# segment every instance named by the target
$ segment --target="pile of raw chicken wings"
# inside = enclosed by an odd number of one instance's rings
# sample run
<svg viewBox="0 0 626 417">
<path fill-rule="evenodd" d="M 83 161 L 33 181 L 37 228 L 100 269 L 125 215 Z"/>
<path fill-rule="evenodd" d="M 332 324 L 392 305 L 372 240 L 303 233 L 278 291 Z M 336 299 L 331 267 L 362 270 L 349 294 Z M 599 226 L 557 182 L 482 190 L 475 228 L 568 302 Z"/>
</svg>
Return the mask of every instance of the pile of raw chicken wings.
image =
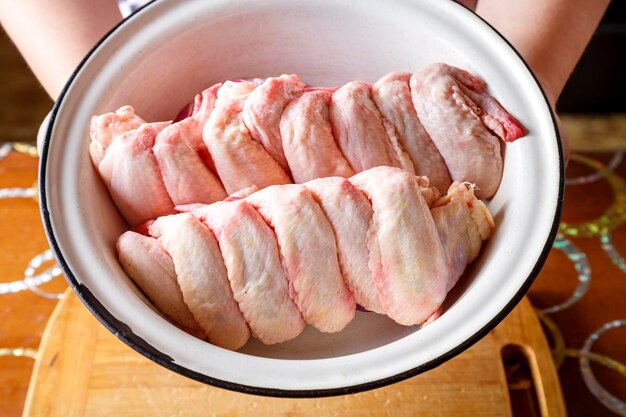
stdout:
<svg viewBox="0 0 626 417">
<path fill-rule="evenodd" d="M 263 79 L 227 81 L 204 90 L 174 122 L 147 123 L 129 106 L 92 118 L 90 155 L 118 210 L 132 227 L 116 241 L 121 266 L 165 317 L 184 330 L 215 345 L 230 349 L 240 349 L 252 336 L 267 344 L 280 343 L 297 337 L 307 324 L 323 332 L 339 332 L 354 318 L 357 307 L 384 315 L 403 325 L 425 325 L 441 316 L 444 299 L 495 228 L 492 216 L 479 198 L 491 198 L 500 184 L 503 163 L 499 140 L 512 141 L 526 134 L 522 126 L 487 92 L 485 83 L 466 71 L 444 64 L 433 64 L 415 73 L 390 73 L 373 84 L 357 81 L 333 88 L 310 87 L 293 74 Z"/>
</svg>

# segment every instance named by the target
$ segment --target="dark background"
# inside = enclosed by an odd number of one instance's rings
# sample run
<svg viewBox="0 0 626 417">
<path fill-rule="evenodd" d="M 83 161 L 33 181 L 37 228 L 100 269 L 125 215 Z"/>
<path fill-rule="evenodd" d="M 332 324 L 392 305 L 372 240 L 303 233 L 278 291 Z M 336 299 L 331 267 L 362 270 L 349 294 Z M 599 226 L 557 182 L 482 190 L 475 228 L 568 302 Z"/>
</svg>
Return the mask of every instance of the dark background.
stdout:
<svg viewBox="0 0 626 417">
<path fill-rule="evenodd" d="M 557 111 L 564 112 L 604 113 L 611 112 L 626 112 L 626 101 L 624 97 L 626 89 L 626 0 L 613 0 L 608 10 L 584 54 L 569 80 L 557 104 Z"/>
</svg>

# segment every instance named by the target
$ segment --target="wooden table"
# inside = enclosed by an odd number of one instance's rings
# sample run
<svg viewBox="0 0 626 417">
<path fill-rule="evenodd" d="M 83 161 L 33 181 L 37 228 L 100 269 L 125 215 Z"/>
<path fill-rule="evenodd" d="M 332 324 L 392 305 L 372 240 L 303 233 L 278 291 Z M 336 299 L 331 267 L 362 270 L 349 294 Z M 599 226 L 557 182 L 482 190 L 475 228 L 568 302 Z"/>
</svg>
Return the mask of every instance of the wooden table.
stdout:
<svg viewBox="0 0 626 417">
<path fill-rule="evenodd" d="M 598 236 L 585 238 L 565 236 L 560 249 L 553 250 L 543 270 L 529 293 L 530 300 L 536 307 L 547 308 L 567 300 L 580 282 L 585 280 L 585 259 L 591 272 L 591 282 L 584 296 L 567 308 L 545 315 L 563 337 L 566 350 L 559 348 L 559 352 L 567 354 L 558 370 L 569 416 L 597 416 L 612 415 L 588 388 L 581 377 L 577 355 L 588 337 L 606 323 L 626 317 L 626 273 L 612 263 Z M 3 232 L 0 236 L 0 284 L 21 279 L 26 265 L 36 255 L 47 249 L 39 217 L 37 203 L 31 199 L 0 200 L 0 216 Z M 9 294 L 0 294 L 0 309 L 3 318 L 0 322 L 0 349 L 21 347 L 38 349 L 47 321 L 59 301 L 43 298 L 27 290 Z M 567 187 L 563 220 L 570 223 L 581 223 L 601 216 L 614 201 L 613 188 L 607 181 L 601 179 L 592 183 Z M 17 416 L 22 413 L 28 384 L 31 379 L 33 361 L 30 357 L 0 356 L 0 416 Z M 0 187 L 30 187 L 36 179 L 36 158 L 14 152 L 0 162 Z M 626 363 L 626 328 L 616 328 L 607 331 L 594 343 L 592 351 Z M 626 400 L 626 377 L 602 365 L 592 365 L 592 369 L 601 384 L 617 397 Z M 611 235 L 614 248 L 626 255 L 626 228 L 615 223 Z M 573 159 L 568 169 L 568 177 L 592 174 L 597 170 Z M 39 288 L 51 292 L 62 292 L 67 286 L 61 278 L 56 278 Z M 512 374 L 509 383 L 521 393 L 529 386 L 525 376 Z M 512 398 L 518 416 L 529 410 L 523 395 Z M 591 156 L 606 164 L 612 159 L 613 153 Z M 626 178 L 626 163 L 620 163 L 616 169 L 619 178 Z M 138 355 L 121 344 L 120 357 L 127 358 L 127 354 Z M 581 274 L 577 273 L 570 258 L 576 260 Z M 441 368 L 424 378 L 435 378 Z M 569 258 L 563 252 L 563 248 L 570 251 Z M 552 343 L 552 332 L 547 332 Z M 578 248 L 581 253 L 571 251 Z M 10 350 L 19 354 L 23 351 Z"/>
<path fill-rule="evenodd" d="M 62 300 L 52 316 L 43 337 L 25 405 L 24 417 L 59 417 L 78 416 L 103 417 L 111 415 L 140 416 L 150 415 L 192 417 L 201 417 L 209 414 L 217 416 L 246 416 L 252 414 L 259 417 L 286 416 L 311 417 L 334 415 L 361 417 L 426 415 L 457 416 L 511 417 L 511 400 L 522 403 L 529 392 L 536 393 L 526 406 L 542 412 L 543 417 L 564 417 L 565 413 L 556 370 L 539 322 L 530 304 L 526 299 L 490 334 L 459 356 L 429 372 L 390 386 L 357 394 L 326 398 L 300 399 L 269 398 L 237 393 L 205 385 L 173 373 L 144 358 L 117 339 L 92 316 L 73 293 L 68 290 L 67 297 Z M 511 390 L 508 386 L 518 384 Z"/>
</svg>

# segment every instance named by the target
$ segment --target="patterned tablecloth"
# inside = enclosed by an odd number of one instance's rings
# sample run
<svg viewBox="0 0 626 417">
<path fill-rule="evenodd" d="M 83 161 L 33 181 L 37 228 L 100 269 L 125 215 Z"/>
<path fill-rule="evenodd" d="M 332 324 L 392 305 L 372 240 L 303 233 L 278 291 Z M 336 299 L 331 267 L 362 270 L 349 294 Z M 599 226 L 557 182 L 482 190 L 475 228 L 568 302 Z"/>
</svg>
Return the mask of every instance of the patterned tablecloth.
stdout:
<svg viewBox="0 0 626 417">
<path fill-rule="evenodd" d="M 624 152 L 620 150 L 614 152 L 573 154 L 567 172 L 565 205 L 559 235 L 544 268 L 532 287 L 529 294 L 554 348 L 554 359 L 558 368 L 569 415 L 575 417 L 626 415 L 626 275 L 626 262 L 622 256 L 626 254 L 626 226 L 621 225 L 626 218 L 626 163 L 622 161 Z M 36 152 L 32 145 L 10 143 L 0 145 L 0 272 L 0 416 L 17 416 L 21 414 L 33 363 L 44 327 L 60 295 L 67 286 L 53 260 L 45 239 L 38 212 L 36 187 L 37 163 Z"/>
</svg>

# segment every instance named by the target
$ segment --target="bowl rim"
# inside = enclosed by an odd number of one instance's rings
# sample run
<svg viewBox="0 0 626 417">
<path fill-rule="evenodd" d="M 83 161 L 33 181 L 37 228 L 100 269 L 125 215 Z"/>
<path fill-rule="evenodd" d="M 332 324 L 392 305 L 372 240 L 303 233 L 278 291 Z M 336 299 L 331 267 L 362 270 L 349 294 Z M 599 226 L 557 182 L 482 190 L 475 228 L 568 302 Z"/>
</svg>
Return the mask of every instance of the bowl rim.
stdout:
<svg viewBox="0 0 626 417">
<path fill-rule="evenodd" d="M 495 28 L 472 10 L 455 1 L 450 1 L 483 24 L 488 26 L 494 34 L 501 38 L 518 57 L 539 88 L 550 114 L 557 143 L 559 170 L 559 182 L 555 213 L 548 237 L 533 268 L 518 291 L 500 311 L 480 329 L 461 343 L 432 360 L 400 373 L 373 381 L 339 388 L 309 389 L 294 390 L 254 386 L 231 382 L 209 376 L 192 370 L 182 365 L 175 363 L 172 357 L 158 350 L 136 334 L 124 323 L 115 318 L 102 304 L 85 285 L 77 280 L 64 257 L 60 245 L 55 236 L 48 206 L 48 195 L 46 187 L 46 175 L 47 159 L 54 124 L 63 101 L 70 87 L 80 71 L 89 59 L 112 34 L 158 0 L 150 0 L 132 14 L 124 18 L 108 31 L 89 51 L 73 71 L 54 104 L 50 113 L 41 150 L 38 171 L 38 186 L 40 213 L 46 236 L 53 254 L 69 285 L 89 311 L 112 333 L 129 346 L 147 358 L 170 370 L 199 382 L 241 393 L 272 397 L 293 398 L 316 398 L 351 394 L 383 387 L 412 377 L 432 369 L 462 353 L 484 337 L 504 319 L 522 299 L 543 267 L 558 233 L 564 198 L 565 172 L 562 142 L 554 111 L 540 82 L 526 61 L 513 45 Z"/>
</svg>

